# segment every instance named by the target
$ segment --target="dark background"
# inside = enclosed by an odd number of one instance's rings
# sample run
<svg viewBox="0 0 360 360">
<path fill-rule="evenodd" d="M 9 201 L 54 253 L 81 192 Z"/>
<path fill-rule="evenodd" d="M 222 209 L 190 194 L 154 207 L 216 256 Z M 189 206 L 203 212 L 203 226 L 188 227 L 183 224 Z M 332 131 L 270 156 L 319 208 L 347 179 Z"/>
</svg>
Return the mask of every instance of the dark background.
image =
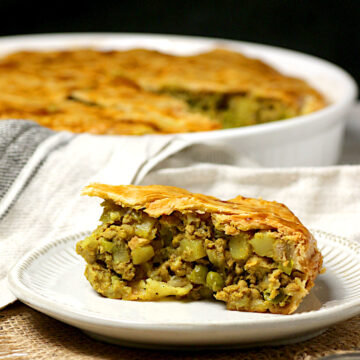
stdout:
<svg viewBox="0 0 360 360">
<path fill-rule="evenodd" d="M 353 75 L 359 84 L 360 78 L 360 0 L 341 0 L 335 1 L 327 0 L 253 0 L 245 1 L 225 0 L 221 1 L 201 0 L 166 1 L 154 0 L 150 1 L 114 0 L 83 1 L 53 0 L 45 2 L 37 0 L 0 0 L 0 35 L 9 35 L 35 33 L 64 32 L 140 32 L 197 35 L 226 38 L 269 44 L 301 51 L 327 59 L 341 66 Z"/>
</svg>

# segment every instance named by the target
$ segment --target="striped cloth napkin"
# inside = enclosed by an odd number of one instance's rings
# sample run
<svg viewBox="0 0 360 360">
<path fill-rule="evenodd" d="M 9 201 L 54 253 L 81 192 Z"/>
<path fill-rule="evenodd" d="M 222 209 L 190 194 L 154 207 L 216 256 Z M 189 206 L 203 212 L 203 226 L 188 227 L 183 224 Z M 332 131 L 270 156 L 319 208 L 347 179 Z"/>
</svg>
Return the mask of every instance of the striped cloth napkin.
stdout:
<svg viewBox="0 0 360 360">
<path fill-rule="evenodd" d="M 166 159 L 187 148 L 194 147 L 191 157 L 201 162 L 204 154 L 208 161 L 214 163 L 228 163 L 233 160 L 232 149 L 219 151 L 213 148 L 210 152 L 205 145 L 201 147 L 176 137 L 152 136 L 135 137 L 97 136 L 86 134 L 77 135 L 64 132 L 55 132 L 42 127 L 31 121 L 13 120 L 2 120 L 0 124 L 0 230 L 2 235 L 0 239 L 0 308 L 14 301 L 14 297 L 7 287 L 7 273 L 14 264 L 23 254 L 37 245 L 43 243 L 56 236 L 91 228 L 96 223 L 98 207 L 79 197 L 82 187 L 93 181 L 116 184 L 139 184 L 144 176 Z M 243 166 L 256 165 L 238 156 L 237 165 Z"/>
<path fill-rule="evenodd" d="M 113 184 L 160 184 L 177 186 L 226 199 L 241 195 L 279 201 L 285 203 L 298 215 L 305 225 L 360 241 L 360 165 L 350 165 L 316 168 L 263 169 L 245 157 L 237 156 L 235 165 L 232 151 L 202 144 L 193 144 L 177 138 L 160 137 L 129 137 L 95 136 L 87 134 L 76 135 L 63 132 L 57 133 L 41 127 L 31 121 L 0 121 L 0 309 L 16 300 L 13 294 L 8 290 L 6 277 L 11 268 L 21 256 L 34 247 L 45 243 L 51 239 L 94 228 L 99 217 L 98 199 L 79 196 L 81 188 L 93 180 Z M 360 164 L 360 110 L 350 125 L 342 163 Z"/>
</svg>

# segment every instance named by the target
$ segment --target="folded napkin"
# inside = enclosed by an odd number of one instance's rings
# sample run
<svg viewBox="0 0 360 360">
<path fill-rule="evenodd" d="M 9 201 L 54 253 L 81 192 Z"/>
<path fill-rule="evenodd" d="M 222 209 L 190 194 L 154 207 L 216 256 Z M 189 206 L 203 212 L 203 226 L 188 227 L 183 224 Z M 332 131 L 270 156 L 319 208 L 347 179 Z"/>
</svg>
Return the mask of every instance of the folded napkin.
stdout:
<svg viewBox="0 0 360 360">
<path fill-rule="evenodd" d="M 192 146 L 194 147 L 192 155 L 188 153 L 181 155 L 202 161 L 205 154 L 209 163 L 234 163 L 245 166 L 257 165 L 243 157 L 234 158 L 231 149 L 227 151 L 220 146 L 213 148 L 211 152 L 206 146 L 197 145 L 173 136 L 125 136 L 121 137 L 111 136 L 95 136 L 88 134 L 77 135 L 64 132 L 57 133 L 41 127 L 32 121 L 8 120 L 0 122 L 0 230 L 2 235 L 0 241 L 0 309 L 16 299 L 8 289 L 6 277 L 9 270 L 22 255 L 32 248 L 57 236 L 62 236 L 67 233 L 92 228 L 96 223 L 98 216 L 98 207 L 93 205 L 91 201 L 79 198 L 80 191 L 87 184 L 94 181 L 116 184 L 140 183 L 143 177 L 150 171 L 172 155 Z"/>
<path fill-rule="evenodd" d="M 7 273 L 20 257 L 29 250 L 52 239 L 80 231 L 92 229 L 96 226 L 101 210 L 97 205 L 98 199 L 79 196 L 82 187 L 93 181 L 116 184 L 159 184 L 180 186 L 194 191 L 229 199 L 239 194 L 284 202 L 298 215 L 305 225 L 348 237 L 359 242 L 360 230 L 358 223 L 360 216 L 360 166 L 344 166 L 320 168 L 276 169 L 263 169 L 244 155 L 234 157 L 232 150 L 222 146 L 190 143 L 177 137 L 158 136 L 154 137 L 105 137 L 82 134 L 56 133 L 27 121 L 0 121 L 0 234 L 0 309 L 16 300 L 7 287 Z M 360 135 L 349 145 L 352 153 L 360 143 Z M 352 156 L 348 163 L 360 163 L 360 157 Z M 351 137 L 357 134 L 351 128 Z"/>
<path fill-rule="evenodd" d="M 207 164 L 199 164 L 188 168 L 169 168 L 157 170 L 150 173 L 142 180 L 142 184 L 146 185 L 154 183 L 183 187 L 193 192 L 201 192 L 225 199 L 230 199 L 240 194 L 247 197 L 260 197 L 267 200 L 273 200 L 284 203 L 294 212 L 307 227 L 320 230 L 342 236 L 354 241 L 360 241 L 360 166 L 338 166 L 319 168 L 288 168 L 280 169 L 240 168 L 232 166 Z"/>
</svg>

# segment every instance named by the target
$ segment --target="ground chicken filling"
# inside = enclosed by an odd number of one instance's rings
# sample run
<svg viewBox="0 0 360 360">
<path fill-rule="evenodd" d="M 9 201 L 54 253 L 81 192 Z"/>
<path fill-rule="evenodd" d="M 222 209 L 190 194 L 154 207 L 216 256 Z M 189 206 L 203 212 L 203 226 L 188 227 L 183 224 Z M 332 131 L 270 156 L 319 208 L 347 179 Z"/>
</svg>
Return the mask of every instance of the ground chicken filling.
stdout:
<svg viewBox="0 0 360 360">
<path fill-rule="evenodd" d="M 231 128 L 259 124 L 274 121 L 287 119 L 299 115 L 295 110 L 279 100 L 273 99 L 266 99 L 244 94 L 203 93 L 194 93 L 182 90 L 170 89 L 161 92 L 180 99 L 186 102 L 191 110 L 205 114 L 217 120 L 221 123 L 223 128 Z"/>
<path fill-rule="evenodd" d="M 195 300 L 215 298 L 225 302 L 228 309 L 262 312 L 278 312 L 294 302 L 299 302 L 307 293 L 306 287 L 307 279 L 303 273 L 294 269 L 294 265 L 290 256 L 292 249 L 276 231 L 241 231 L 234 235 L 226 235 L 223 225 L 216 223 L 211 214 L 185 213 L 174 212 L 170 215 L 153 218 L 142 211 L 121 207 L 109 201 L 103 203 L 104 210 L 100 219 L 102 223 L 91 235 L 77 244 L 77 251 L 87 262 L 85 274 L 94 289 L 105 297 L 129 300 L 157 300 L 171 296 Z"/>
</svg>

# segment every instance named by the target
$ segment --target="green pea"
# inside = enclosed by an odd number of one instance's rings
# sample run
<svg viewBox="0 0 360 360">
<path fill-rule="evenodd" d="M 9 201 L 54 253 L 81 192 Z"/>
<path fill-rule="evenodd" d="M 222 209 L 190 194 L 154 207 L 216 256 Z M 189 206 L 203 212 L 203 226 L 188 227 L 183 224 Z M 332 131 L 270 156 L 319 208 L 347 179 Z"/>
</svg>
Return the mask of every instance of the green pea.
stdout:
<svg viewBox="0 0 360 360">
<path fill-rule="evenodd" d="M 126 246 L 124 242 L 119 243 L 121 244 L 116 245 L 113 249 L 113 260 L 115 264 L 124 263 L 126 263 L 130 261 L 130 257 Z"/>
<path fill-rule="evenodd" d="M 205 285 L 206 283 L 206 278 L 208 271 L 207 267 L 203 265 L 196 265 L 192 271 L 189 277 L 190 281 L 196 284 L 201 284 Z"/>
<path fill-rule="evenodd" d="M 206 280 L 206 284 L 209 288 L 215 292 L 221 290 L 224 286 L 224 281 L 222 277 L 219 273 L 211 271 L 207 273 Z"/>
<path fill-rule="evenodd" d="M 147 246 L 140 247 L 133 250 L 132 249 L 131 255 L 134 265 L 138 265 L 146 262 L 151 259 L 154 255 L 154 250 L 152 246 L 150 245 L 145 245 Z"/>
<path fill-rule="evenodd" d="M 112 253 L 113 249 L 115 245 L 113 242 L 108 241 L 105 239 L 104 238 L 100 238 L 100 245 L 103 247 L 104 251 L 111 253 Z"/>
</svg>

